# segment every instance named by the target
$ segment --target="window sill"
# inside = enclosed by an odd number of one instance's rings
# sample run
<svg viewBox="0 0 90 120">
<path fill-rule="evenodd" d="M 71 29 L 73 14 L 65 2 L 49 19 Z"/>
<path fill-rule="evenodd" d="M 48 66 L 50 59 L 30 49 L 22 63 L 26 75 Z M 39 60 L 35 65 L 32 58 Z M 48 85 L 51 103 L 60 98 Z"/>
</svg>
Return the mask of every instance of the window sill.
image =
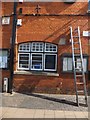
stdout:
<svg viewBox="0 0 90 120">
<path fill-rule="evenodd" d="M 74 72 L 72 71 L 63 71 L 60 73 L 65 74 L 74 74 Z M 83 73 L 87 74 L 89 72 L 87 71 Z M 82 72 L 77 72 L 80 73 Z"/>
<path fill-rule="evenodd" d="M 39 75 L 52 76 L 59 76 L 59 74 L 57 73 L 44 72 L 37 72 L 25 71 L 14 71 L 14 74 L 21 75 L 19 74 L 23 75 L 21 74 L 26 75 Z"/>
</svg>

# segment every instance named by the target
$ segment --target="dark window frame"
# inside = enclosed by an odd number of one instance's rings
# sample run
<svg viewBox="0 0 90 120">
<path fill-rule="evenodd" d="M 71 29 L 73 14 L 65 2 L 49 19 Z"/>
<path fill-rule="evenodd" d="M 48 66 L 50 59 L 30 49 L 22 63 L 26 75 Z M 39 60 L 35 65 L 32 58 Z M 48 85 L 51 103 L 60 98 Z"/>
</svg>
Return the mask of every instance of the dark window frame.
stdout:
<svg viewBox="0 0 90 120">
<path fill-rule="evenodd" d="M 73 73 L 73 69 L 72 67 L 72 71 L 63 71 L 63 59 L 64 57 L 71 58 L 72 58 L 72 54 L 68 53 L 64 53 L 66 54 L 61 55 L 61 72 L 64 73 Z M 87 67 L 86 65 L 87 69 L 85 73 L 88 73 L 88 67 L 89 61 L 88 57 L 90 57 L 86 54 L 83 54 L 83 58 L 86 58 L 87 60 Z M 77 54 L 76 58 L 79 58 L 79 55 Z"/>
</svg>

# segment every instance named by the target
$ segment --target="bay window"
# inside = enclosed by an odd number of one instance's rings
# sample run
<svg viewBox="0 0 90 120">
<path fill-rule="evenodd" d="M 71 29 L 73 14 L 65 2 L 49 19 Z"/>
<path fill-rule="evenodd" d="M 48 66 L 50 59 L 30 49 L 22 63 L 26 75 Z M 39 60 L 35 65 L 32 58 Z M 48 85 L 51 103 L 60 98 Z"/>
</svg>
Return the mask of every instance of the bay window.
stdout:
<svg viewBox="0 0 90 120">
<path fill-rule="evenodd" d="M 49 43 L 37 42 L 32 42 L 30 43 L 23 43 L 19 45 L 18 56 L 18 69 L 28 70 L 43 71 L 57 71 L 57 45 Z"/>
</svg>

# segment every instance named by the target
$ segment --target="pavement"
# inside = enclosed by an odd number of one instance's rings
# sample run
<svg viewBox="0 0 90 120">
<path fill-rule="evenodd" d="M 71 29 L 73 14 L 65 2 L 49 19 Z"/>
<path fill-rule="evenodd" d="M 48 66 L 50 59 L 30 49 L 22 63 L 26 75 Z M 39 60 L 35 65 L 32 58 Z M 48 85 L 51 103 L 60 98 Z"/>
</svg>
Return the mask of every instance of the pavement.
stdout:
<svg viewBox="0 0 90 120">
<path fill-rule="evenodd" d="M 85 120 L 88 120 L 88 107 L 85 106 L 84 100 L 84 96 L 79 96 L 80 107 L 76 106 L 75 95 L 71 95 L 51 94 L 37 94 L 39 93 L 29 94 L 13 93 L 12 95 L 4 93 L 0 96 L 1 97 L 2 97 L 1 105 L 0 110 L 1 115 L 0 117 L 3 118 L 33 118 L 31 119 L 38 118 L 51 118 L 55 119 L 59 118 L 63 118 L 63 120 L 65 120 L 69 118 L 73 118 L 74 120 L 82 118 Z"/>
</svg>

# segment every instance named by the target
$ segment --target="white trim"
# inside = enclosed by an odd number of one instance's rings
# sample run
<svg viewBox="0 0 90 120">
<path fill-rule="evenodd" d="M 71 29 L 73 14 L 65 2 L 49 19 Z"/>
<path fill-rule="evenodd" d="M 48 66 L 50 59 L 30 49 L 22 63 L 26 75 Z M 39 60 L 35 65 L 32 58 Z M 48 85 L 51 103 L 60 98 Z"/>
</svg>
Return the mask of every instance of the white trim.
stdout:
<svg viewBox="0 0 90 120">
<path fill-rule="evenodd" d="M 32 43 L 28 42 L 30 43 L 25 43 L 19 44 L 19 50 L 17 50 L 21 53 L 18 53 L 18 69 L 23 70 L 30 70 L 43 71 L 41 70 L 48 71 L 56 71 L 57 69 L 57 45 L 50 43 L 36 42 L 30 42 Z M 55 69 L 45 69 L 45 56 L 48 55 L 55 55 L 56 57 L 55 58 L 56 62 L 55 65 Z M 19 65 L 19 55 L 21 54 L 29 54 L 29 68 L 20 68 Z M 42 61 L 39 62 L 42 63 L 40 64 L 36 64 L 36 66 L 33 66 L 32 65 L 33 61 L 36 61 L 36 63 L 40 61 L 38 61 L 38 59 L 34 60 L 32 60 L 32 56 L 35 55 L 41 55 Z M 46 45 L 48 45 L 48 49 L 49 51 L 46 50 Z M 34 45 L 35 49 L 33 51 L 33 47 Z M 39 65 L 41 65 L 41 67 L 39 66 L 39 69 L 37 66 Z M 27 50 L 27 45 L 29 48 L 28 49 L 30 50 Z M 35 44 L 35 45 L 32 44 L 36 43 Z M 21 46 L 21 50 L 20 48 Z M 41 50 L 43 51 L 40 51 Z"/>
<path fill-rule="evenodd" d="M 19 65 L 19 55 L 22 54 L 28 54 L 29 56 L 29 65 L 30 67 L 30 53 L 18 53 L 18 69 L 21 70 L 29 70 L 29 67 L 27 68 L 20 68 Z"/>
<path fill-rule="evenodd" d="M 56 71 L 57 69 L 57 54 L 55 54 L 45 53 L 44 56 L 44 70 L 47 71 Z M 56 57 L 55 69 L 45 69 L 45 56 L 47 55 L 55 55 Z"/>
<path fill-rule="evenodd" d="M 31 53 L 31 70 L 37 70 L 38 71 L 43 70 L 43 53 L 35 53 Z M 33 63 L 32 56 L 33 54 L 36 55 L 42 55 L 42 69 L 36 69 L 32 68 L 32 61 Z"/>
</svg>

